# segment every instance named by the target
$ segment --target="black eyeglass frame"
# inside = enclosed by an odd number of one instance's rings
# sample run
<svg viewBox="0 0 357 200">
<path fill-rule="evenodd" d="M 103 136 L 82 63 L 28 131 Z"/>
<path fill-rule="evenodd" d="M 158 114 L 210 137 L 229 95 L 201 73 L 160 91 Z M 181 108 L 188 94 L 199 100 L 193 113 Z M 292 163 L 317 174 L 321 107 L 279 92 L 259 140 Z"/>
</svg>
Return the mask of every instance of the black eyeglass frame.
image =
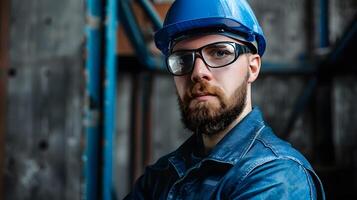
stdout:
<svg viewBox="0 0 357 200">
<path fill-rule="evenodd" d="M 211 68 L 219 68 L 224 67 L 233 63 L 239 58 L 239 56 L 247 53 L 251 53 L 255 52 L 248 47 L 248 46 L 240 44 L 235 42 L 229 41 L 219 41 L 221 42 L 216 42 L 208 44 L 196 49 L 180 50 L 170 52 L 170 55 L 166 57 L 166 66 L 171 75 L 177 76 L 181 76 L 186 75 L 192 72 L 194 68 L 194 64 L 196 60 L 197 57 L 201 58 L 205 65 Z M 230 62 L 226 64 L 219 66 L 211 66 L 207 63 L 202 55 L 202 50 L 208 46 L 212 45 L 216 45 L 214 44 L 228 44 L 232 46 L 233 46 L 235 54 L 235 58 Z M 182 74 L 176 74 L 170 69 L 169 64 L 169 59 L 172 54 L 176 53 L 179 52 L 192 52 L 194 56 L 193 61 L 194 59 L 193 65 L 192 65 L 190 70 Z"/>
</svg>

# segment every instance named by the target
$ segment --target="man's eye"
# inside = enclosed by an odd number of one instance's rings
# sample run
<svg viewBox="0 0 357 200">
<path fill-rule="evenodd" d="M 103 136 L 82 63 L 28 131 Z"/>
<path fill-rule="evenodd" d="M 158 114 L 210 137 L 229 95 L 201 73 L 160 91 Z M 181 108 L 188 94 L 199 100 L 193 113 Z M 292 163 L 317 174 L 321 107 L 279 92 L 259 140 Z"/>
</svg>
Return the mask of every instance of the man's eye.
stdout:
<svg viewBox="0 0 357 200">
<path fill-rule="evenodd" d="M 232 54 L 230 51 L 218 49 L 219 50 L 215 50 L 211 51 L 210 55 L 214 57 L 220 58 L 223 57 L 227 56 Z"/>
</svg>

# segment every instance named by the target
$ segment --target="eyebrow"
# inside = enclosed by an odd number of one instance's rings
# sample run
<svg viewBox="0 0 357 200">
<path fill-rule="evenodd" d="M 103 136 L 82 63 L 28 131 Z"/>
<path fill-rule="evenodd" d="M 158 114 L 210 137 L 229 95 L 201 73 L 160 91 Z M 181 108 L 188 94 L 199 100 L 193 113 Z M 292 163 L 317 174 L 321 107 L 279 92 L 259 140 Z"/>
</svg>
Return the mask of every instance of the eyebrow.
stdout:
<svg viewBox="0 0 357 200">
<path fill-rule="evenodd" d="M 204 46 L 206 47 L 226 47 L 227 45 L 217 43 L 215 44 L 210 44 Z"/>
<path fill-rule="evenodd" d="M 226 45 L 222 44 L 219 43 L 236 43 L 240 44 L 240 43 L 232 41 L 217 41 L 219 42 L 214 42 L 203 45 L 201 47 L 188 49 L 189 48 L 175 49 L 175 45 L 172 49 L 171 52 L 172 53 L 180 51 L 191 51 L 199 49 L 203 47 L 209 46 L 212 45 L 212 47 L 223 47 Z"/>
</svg>

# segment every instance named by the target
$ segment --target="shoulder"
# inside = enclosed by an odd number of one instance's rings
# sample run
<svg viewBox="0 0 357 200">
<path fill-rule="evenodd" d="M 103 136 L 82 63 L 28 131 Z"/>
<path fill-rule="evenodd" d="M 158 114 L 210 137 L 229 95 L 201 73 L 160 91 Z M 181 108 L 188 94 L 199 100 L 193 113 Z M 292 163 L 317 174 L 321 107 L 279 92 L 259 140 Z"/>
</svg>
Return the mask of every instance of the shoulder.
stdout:
<svg viewBox="0 0 357 200">
<path fill-rule="evenodd" d="M 254 199 L 253 194 L 259 194 L 258 197 L 266 197 L 262 199 L 316 199 L 316 188 L 314 183 L 315 175 L 316 175 L 308 161 L 296 150 L 288 143 L 276 137 L 269 127 L 266 127 L 256 138 L 252 145 L 242 157 L 239 162 L 235 164 L 225 178 L 225 185 L 229 187 L 228 195 L 239 196 L 239 199 Z"/>
<path fill-rule="evenodd" d="M 250 172 L 241 183 L 237 191 L 243 199 L 245 199 L 254 193 L 261 197 L 264 196 L 268 199 L 272 198 L 277 199 L 316 199 L 316 194 L 315 187 L 313 181 L 306 168 L 299 163 L 293 160 L 286 158 L 278 158 L 271 161 L 265 163 L 254 168 Z"/>
<path fill-rule="evenodd" d="M 236 166 L 232 168 L 228 176 L 225 177 L 224 186 L 224 196 L 234 199 L 316 199 L 316 191 L 314 183 L 308 171 L 304 166 L 297 162 L 288 158 L 274 158 L 276 159 L 271 159 L 265 162 L 260 162 L 256 166 L 249 168 L 244 173 L 246 174 L 238 174 L 244 172 L 240 170 L 235 170 Z"/>
<path fill-rule="evenodd" d="M 310 164 L 306 158 L 297 150 L 289 143 L 281 139 L 275 135 L 270 127 L 266 126 L 261 133 L 256 139 L 253 146 L 252 147 L 249 151 L 252 153 L 260 154 L 259 153 L 255 151 L 260 151 L 261 155 L 255 156 L 258 158 L 262 156 L 266 157 L 267 155 L 275 157 L 277 159 L 288 160 L 292 160 L 310 170 L 312 170 L 312 168 Z"/>
<path fill-rule="evenodd" d="M 266 126 L 256 138 L 256 139 L 251 147 L 244 156 L 239 164 L 242 169 L 244 170 L 247 175 L 251 173 L 254 170 L 260 167 L 264 167 L 266 165 L 272 167 L 292 167 L 291 170 L 297 170 L 298 166 L 300 170 L 303 169 L 309 173 L 315 173 L 311 165 L 307 159 L 297 150 L 293 148 L 291 144 L 277 137 L 273 132 L 270 127 Z"/>
</svg>

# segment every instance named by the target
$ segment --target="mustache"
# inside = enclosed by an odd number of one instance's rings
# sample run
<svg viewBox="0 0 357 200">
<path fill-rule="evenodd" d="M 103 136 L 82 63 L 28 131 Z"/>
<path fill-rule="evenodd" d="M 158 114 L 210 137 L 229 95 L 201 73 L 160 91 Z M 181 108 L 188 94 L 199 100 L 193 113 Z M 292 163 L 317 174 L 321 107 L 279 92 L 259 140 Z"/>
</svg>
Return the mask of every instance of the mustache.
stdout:
<svg viewBox="0 0 357 200">
<path fill-rule="evenodd" d="M 218 98 L 222 98 L 224 94 L 221 88 L 212 85 L 207 82 L 209 81 L 203 80 L 197 82 L 188 90 L 187 90 L 184 96 L 184 102 L 188 103 L 193 99 L 199 96 L 208 95 L 217 96 Z"/>
</svg>

